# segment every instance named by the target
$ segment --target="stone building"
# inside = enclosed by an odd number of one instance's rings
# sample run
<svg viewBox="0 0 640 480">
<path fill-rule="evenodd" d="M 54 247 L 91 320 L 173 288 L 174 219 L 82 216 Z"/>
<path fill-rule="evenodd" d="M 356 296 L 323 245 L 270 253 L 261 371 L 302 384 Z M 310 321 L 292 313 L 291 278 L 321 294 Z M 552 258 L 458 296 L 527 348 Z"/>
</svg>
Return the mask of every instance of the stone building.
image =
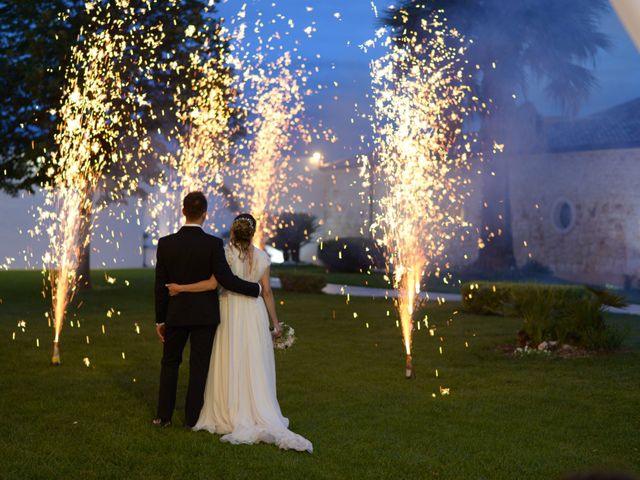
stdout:
<svg viewBox="0 0 640 480">
<path fill-rule="evenodd" d="M 532 259 L 550 268 L 556 276 L 572 281 L 640 287 L 640 98 L 598 113 L 574 119 L 539 117 L 529 105 L 529 125 L 522 125 L 522 135 L 534 139 L 527 151 L 509 156 L 509 186 L 515 256 L 520 267 Z M 380 185 L 363 190 L 356 157 L 321 167 L 324 202 L 321 214 L 324 221 L 322 236 L 326 238 L 366 235 Z M 460 266 L 473 262 L 477 256 L 478 229 L 481 209 L 481 176 L 473 179 L 473 191 L 464 206 L 464 219 L 477 228 L 468 229 L 449 247 L 448 258 L 452 264 Z"/>
<path fill-rule="evenodd" d="M 513 238 L 518 263 L 525 262 L 529 255 L 551 268 L 558 277 L 581 282 L 605 283 L 638 287 L 640 272 L 640 98 L 596 114 L 576 119 L 546 119 L 539 124 L 540 145 L 536 153 L 513 157 L 510 172 L 510 184 Z"/>
</svg>

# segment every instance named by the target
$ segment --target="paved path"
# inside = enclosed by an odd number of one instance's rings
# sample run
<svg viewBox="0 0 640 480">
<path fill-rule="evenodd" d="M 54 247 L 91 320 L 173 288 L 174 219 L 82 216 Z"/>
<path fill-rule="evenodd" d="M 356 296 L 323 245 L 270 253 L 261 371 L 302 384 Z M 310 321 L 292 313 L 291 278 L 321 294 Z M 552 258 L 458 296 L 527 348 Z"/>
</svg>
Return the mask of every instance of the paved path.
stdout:
<svg viewBox="0 0 640 480">
<path fill-rule="evenodd" d="M 323 290 L 324 293 L 332 295 L 349 295 L 354 297 L 393 298 L 397 296 L 397 292 L 394 290 L 357 286 L 333 284 L 327 284 Z M 461 295 L 452 293 L 422 292 L 420 295 L 423 299 L 428 297 L 429 300 L 436 301 L 461 301 Z M 640 305 L 632 304 L 623 309 L 613 308 L 609 308 L 609 312 L 632 315 L 640 315 Z M 280 279 L 272 277 L 270 283 L 273 288 L 281 288 Z"/>
</svg>

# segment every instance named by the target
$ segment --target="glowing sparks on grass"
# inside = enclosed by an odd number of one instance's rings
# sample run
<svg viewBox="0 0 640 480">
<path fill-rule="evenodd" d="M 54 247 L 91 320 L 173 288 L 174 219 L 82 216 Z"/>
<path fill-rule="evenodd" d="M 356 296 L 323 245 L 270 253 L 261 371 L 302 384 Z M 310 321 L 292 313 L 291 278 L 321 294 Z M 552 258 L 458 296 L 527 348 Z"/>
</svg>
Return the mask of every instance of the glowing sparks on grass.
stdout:
<svg viewBox="0 0 640 480">
<path fill-rule="evenodd" d="M 411 35 L 395 41 L 387 37 L 383 44 L 389 51 L 371 64 L 374 105 L 374 153 L 372 159 L 363 159 L 362 172 L 366 189 L 376 177 L 384 188 L 371 229 L 387 250 L 387 267 L 394 287 L 399 292 L 395 303 L 399 314 L 407 365 L 406 376 L 413 377 L 412 350 L 413 315 L 420 303 L 420 287 L 425 274 L 433 273 L 455 228 L 464 224 L 461 212 L 467 182 L 463 173 L 467 168 L 468 151 L 456 148 L 458 137 L 462 135 L 462 122 L 470 110 L 464 104 L 469 90 L 462 75 L 464 40 L 436 20 L 432 25 L 423 22 L 421 35 Z"/>
</svg>

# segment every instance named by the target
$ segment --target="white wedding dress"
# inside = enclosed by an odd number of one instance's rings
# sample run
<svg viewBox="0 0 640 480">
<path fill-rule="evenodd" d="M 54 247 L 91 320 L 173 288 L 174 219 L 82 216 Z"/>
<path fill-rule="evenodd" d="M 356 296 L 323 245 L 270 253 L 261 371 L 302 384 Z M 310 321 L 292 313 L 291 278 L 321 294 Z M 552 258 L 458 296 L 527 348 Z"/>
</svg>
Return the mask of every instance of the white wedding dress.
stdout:
<svg viewBox="0 0 640 480">
<path fill-rule="evenodd" d="M 281 448 L 312 452 L 313 447 L 310 441 L 288 429 L 288 419 L 283 417 L 277 400 L 276 387 L 275 362 L 268 315 L 263 299 L 245 296 L 222 289 L 220 295 L 220 306 L 221 322 L 216 333 L 205 392 L 204 404 L 194 430 L 204 430 L 214 433 L 223 434 L 221 441 L 237 444 L 272 443 Z M 224 248 L 228 262 L 234 274 L 247 281 L 258 282 L 269 265 L 269 257 L 265 252 L 254 247 L 252 265 L 247 261 L 241 260 L 237 249 L 229 245 Z"/>
</svg>

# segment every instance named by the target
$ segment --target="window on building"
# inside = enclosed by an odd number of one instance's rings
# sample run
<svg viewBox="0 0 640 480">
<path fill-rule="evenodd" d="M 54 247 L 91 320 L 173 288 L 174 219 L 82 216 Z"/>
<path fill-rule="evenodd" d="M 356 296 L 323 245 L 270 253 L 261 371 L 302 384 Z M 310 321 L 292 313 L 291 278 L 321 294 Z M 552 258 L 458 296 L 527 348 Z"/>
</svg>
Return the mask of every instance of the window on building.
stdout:
<svg viewBox="0 0 640 480">
<path fill-rule="evenodd" d="M 571 202 L 563 198 L 561 198 L 555 202 L 551 212 L 553 225 L 558 232 L 563 233 L 569 232 L 575 226 L 575 208 Z"/>
</svg>

